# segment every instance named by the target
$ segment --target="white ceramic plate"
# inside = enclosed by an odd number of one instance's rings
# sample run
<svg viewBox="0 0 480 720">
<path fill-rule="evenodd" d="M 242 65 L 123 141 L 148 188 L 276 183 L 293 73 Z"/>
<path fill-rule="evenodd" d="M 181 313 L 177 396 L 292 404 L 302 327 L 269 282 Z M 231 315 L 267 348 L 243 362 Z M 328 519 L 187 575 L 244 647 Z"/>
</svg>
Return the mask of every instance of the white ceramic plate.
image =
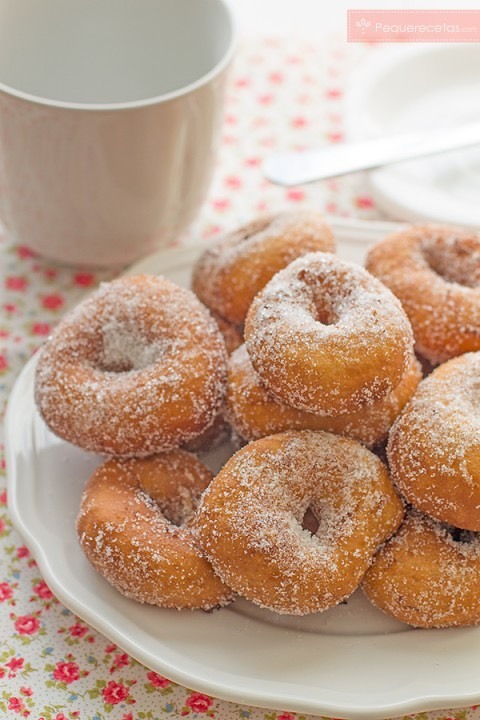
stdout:
<svg viewBox="0 0 480 720">
<path fill-rule="evenodd" d="M 411 712 L 471 704 L 480 701 L 480 628 L 436 631 L 418 631 L 396 622 L 374 609 L 359 591 L 343 605 L 325 613 L 301 618 L 281 617 L 240 600 L 228 607 L 212 613 L 166 610 L 138 604 L 120 595 L 91 568 L 80 549 L 75 536 L 74 523 L 84 483 L 100 460 L 52 436 L 35 410 L 33 398 L 33 381 L 36 359 L 31 360 L 21 374 L 12 393 L 6 423 L 9 501 L 12 519 L 30 547 L 48 584 L 66 606 L 145 665 L 184 685 L 225 699 L 253 705 L 339 717 L 373 720 Z M 137 265 L 133 271 L 161 272 L 180 284 L 188 284 L 191 266 L 200 249 L 194 248 L 160 253 Z M 343 221 L 340 225 L 340 256 L 361 261 L 368 241 L 377 240 L 393 227 L 389 225 Z M 226 447 L 205 458 L 215 471 L 229 451 Z"/>
<path fill-rule="evenodd" d="M 463 44 L 418 45 L 375 48 L 352 76 L 347 95 L 346 110 L 346 126 L 349 139 L 360 139 L 412 130 L 444 127 L 480 120 L 480 47 L 479 43 Z M 480 227 L 480 147 L 388 166 L 370 173 L 369 178 L 372 191 L 379 206 L 391 216 L 411 221 L 425 220 Z"/>
</svg>

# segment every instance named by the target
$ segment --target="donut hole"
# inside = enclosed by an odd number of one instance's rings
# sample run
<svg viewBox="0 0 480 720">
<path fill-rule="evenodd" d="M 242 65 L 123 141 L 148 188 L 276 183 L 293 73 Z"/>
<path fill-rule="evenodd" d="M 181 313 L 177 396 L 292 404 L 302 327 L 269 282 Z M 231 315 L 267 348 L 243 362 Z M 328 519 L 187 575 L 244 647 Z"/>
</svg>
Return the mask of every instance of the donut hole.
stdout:
<svg viewBox="0 0 480 720">
<path fill-rule="evenodd" d="M 301 269 L 298 274 L 298 279 L 304 284 L 306 293 L 308 293 L 311 308 L 311 312 L 315 321 L 327 326 L 336 324 L 340 318 L 340 314 L 335 306 L 336 300 L 334 300 L 338 294 L 339 289 L 331 278 L 320 278 L 308 269 Z"/>
<path fill-rule="evenodd" d="M 453 236 L 446 238 L 437 238 L 433 241 L 423 243 L 422 249 L 423 255 L 430 268 L 446 282 L 459 284 L 471 288 L 480 287 L 480 250 L 478 241 L 472 244 L 467 238 L 459 238 Z"/>
<path fill-rule="evenodd" d="M 302 529 L 309 531 L 312 535 L 316 534 L 319 528 L 320 524 L 319 520 L 311 507 L 308 507 L 305 513 L 301 522 Z"/>
<path fill-rule="evenodd" d="M 111 320 L 102 326 L 102 339 L 100 351 L 96 364 L 99 369 L 104 372 L 119 373 L 141 370 L 157 362 L 163 353 L 163 349 L 158 342 L 152 343 L 142 334 L 139 328 L 127 323 Z"/>
<path fill-rule="evenodd" d="M 155 491 L 155 489 L 150 487 L 147 491 L 141 487 L 138 492 L 142 500 L 149 506 L 160 512 L 167 521 L 173 525 L 181 528 L 186 526 L 198 506 L 199 498 L 193 496 L 189 488 L 179 486 L 175 496 L 166 496 Z"/>
</svg>

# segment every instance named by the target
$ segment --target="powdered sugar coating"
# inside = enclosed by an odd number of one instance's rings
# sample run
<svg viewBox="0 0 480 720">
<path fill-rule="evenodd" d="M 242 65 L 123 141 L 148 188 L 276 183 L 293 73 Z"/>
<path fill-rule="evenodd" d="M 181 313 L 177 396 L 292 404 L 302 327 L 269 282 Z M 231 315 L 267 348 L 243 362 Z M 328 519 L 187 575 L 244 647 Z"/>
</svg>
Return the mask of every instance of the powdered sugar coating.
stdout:
<svg viewBox="0 0 480 720">
<path fill-rule="evenodd" d="M 431 224 L 413 226 L 405 230 L 392 234 L 376 245 L 369 252 L 366 265 L 369 271 L 384 282 L 400 300 L 412 324 L 418 352 L 434 365 L 466 352 L 480 350 L 480 236 L 476 233 L 460 228 Z"/>
<path fill-rule="evenodd" d="M 143 456 L 177 447 L 202 433 L 212 424 L 222 401 L 225 387 L 227 354 L 223 340 L 214 320 L 193 294 L 160 277 L 141 275 L 122 278 L 105 284 L 64 318 L 42 349 L 35 376 L 35 399 L 45 421 L 57 435 L 87 450 L 123 456 Z"/>
<path fill-rule="evenodd" d="M 400 490 L 415 507 L 437 519 L 465 529 L 480 531 L 480 352 L 465 354 L 440 366 L 421 382 L 416 393 L 392 428 L 388 446 L 388 454 L 392 476 Z"/>
<path fill-rule="evenodd" d="M 462 533 L 453 527 L 443 525 L 418 512 L 411 512 L 397 532 L 376 555 L 373 565 L 367 572 L 362 586 L 366 594 L 375 605 L 397 619 L 417 627 L 444 627 L 480 624 L 480 535 L 476 533 Z"/>
<path fill-rule="evenodd" d="M 235 591 L 259 605 L 281 613 L 299 615 L 320 611 L 337 604 L 357 587 L 377 548 L 398 526 L 403 516 L 403 507 L 393 488 L 385 468 L 379 459 L 358 443 L 323 432 L 292 431 L 257 440 L 236 453 L 225 465 L 204 494 L 194 525 L 203 548 L 217 573 Z M 302 528 L 302 520 L 309 507 L 320 522 L 315 535 Z"/>
<path fill-rule="evenodd" d="M 299 409 L 331 416 L 353 412 L 391 392 L 399 383 L 411 361 L 413 338 L 411 327 L 399 302 L 390 291 L 361 267 L 343 261 L 328 253 L 311 253 L 295 261 L 275 276 L 255 299 L 248 313 L 245 328 L 246 346 L 253 365 L 263 384 L 282 401 Z"/>
<path fill-rule="evenodd" d="M 195 265 L 192 282 L 193 289 L 205 305 L 229 322 L 239 327 L 243 325 L 249 307 L 255 295 L 261 290 L 274 274 L 298 257 L 312 251 L 335 251 L 335 244 L 332 232 L 321 213 L 310 210 L 300 210 L 261 217 L 242 227 L 222 237 L 204 252 Z"/>
<path fill-rule="evenodd" d="M 177 450 L 147 459 L 111 459 L 97 469 L 85 488 L 77 521 L 77 530 L 81 546 L 92 565 L 118 590 L 128 597 L 138 601 L 165 607 L 210 609 L 227 603 L 231 598 L 231 592 L 215 575 L 202 553 L 189 527 L 202 493 L 212 479 L 211 472 L 191 454 Z"/>
<path fill-rule="evenodd" d="M 386 396 L 364 406 L 356 412 L 339 415 L 334 417 L 316 414 L 296 409 L 282 402 L 270 394 L 262 384 L 252 365 L 244 344 L 230 356 L 226 400 L 227 416 L 232 426 L 240 436 L 248 441 L 287 430 L 323 430 L 339 434 L 357 440 L 370 447 L 384 441 L 393 422 L 415 391 L 422 377 L 419 363 L 412 354 L 410 365 L 396 388 Z"/>
</svg>

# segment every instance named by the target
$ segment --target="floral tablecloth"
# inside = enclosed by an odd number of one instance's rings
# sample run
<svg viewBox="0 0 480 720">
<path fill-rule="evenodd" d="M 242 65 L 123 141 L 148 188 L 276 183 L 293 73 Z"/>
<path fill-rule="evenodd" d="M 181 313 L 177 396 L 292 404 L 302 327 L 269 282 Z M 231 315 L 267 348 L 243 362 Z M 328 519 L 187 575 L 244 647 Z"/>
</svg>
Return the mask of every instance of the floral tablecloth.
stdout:
<svg viewBox="0 0 480 720">
<path fill-rule="evenodd" d="M 275 710 L 263 710 L 220 701 L 178 685 L 145 668 L 62 606 L 48 588 L 23 540 L 12 527 L 7 510 L 5 467 L 2 461 L 0 484 L 0 717 L 39 720 L 104 720 L 164 720 L 183 717 L 200 718 L 267 720 L 307 720 L 306 716 Z M 349 70 L 368 49 L 358 46 L 345 47 L 342 39 L 333 38 L 323 47 L 307 46 L 300 41 L 265 38 L 244 43 L 233 71 L 227 101 L 222 147 L 211 192 L 195 225 L 179 243 L 210 237 L 260 212 L 311 205 L 339 215 L 374 218 L 379 216 L 360 176 L 290 189 L 275 187 L 263 180 L 260 167 L 263 158 L 276 149 L 293 149 L 342 141 L 342 99 Z M 0 411 L 3 416 L 10 388 L 27 359 L 38 348 L 63 313 L 102 280 L 113 277 L 114 272 L 67 268 L 40 259 L 26 247 L 13 246 L 2 232 L 0 239 Z M 480 710 L 470 709 L 414 715 L 417 720 L 480 718 Z"/>
</svg>

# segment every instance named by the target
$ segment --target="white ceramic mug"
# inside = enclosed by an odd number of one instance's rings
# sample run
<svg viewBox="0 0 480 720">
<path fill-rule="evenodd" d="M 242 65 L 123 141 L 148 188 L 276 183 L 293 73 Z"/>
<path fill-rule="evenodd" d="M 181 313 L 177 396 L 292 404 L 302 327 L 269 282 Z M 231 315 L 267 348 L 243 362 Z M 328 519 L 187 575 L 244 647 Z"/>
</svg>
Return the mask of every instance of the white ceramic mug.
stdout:
<svg viewBox="0 0 480 720">
<path fill-rule="evenodd" d="M 189 225 L 204 199 L 209 184 L 222 116 L 222 103 L 226 71 L 234 51 L 234 22 L 225 0 L 0 0 L 0 215 L 13 239 L 52 259 L 75 264 L 118 265 L 132 261 L 167 243 Z"/>
</svg>

